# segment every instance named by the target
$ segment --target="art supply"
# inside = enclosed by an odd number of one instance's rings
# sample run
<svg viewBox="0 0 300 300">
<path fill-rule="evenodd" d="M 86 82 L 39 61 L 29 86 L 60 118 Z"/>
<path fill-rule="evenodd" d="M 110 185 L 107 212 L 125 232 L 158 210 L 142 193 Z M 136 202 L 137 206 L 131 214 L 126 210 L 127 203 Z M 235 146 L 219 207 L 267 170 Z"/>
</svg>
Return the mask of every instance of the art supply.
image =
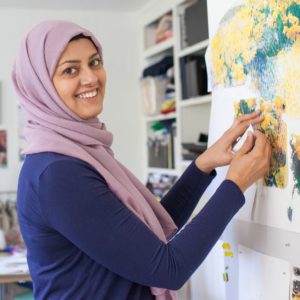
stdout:
<svg viewBox="0 0 300 300">
<path fill-rule="evenodd" d="M 243 145 L 245 142 L 248 136 L 249 131 L 250 132 L 254 132 L 254 130 L 252 126 L 251 124 L 240 139 L 239 138 L 236 144 L 235 144 L 232 150 L 233 153 L 235 153 L 240 150 Z"/>
</svg>

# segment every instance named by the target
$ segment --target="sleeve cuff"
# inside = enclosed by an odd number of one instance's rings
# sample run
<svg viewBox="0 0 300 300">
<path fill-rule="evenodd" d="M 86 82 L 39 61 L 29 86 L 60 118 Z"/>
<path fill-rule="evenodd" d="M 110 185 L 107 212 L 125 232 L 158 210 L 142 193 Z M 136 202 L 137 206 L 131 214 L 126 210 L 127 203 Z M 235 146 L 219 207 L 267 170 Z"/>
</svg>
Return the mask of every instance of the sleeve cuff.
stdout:
<svg viewBox="0 0 300 300">
<path fill-rule="evenodd" d="M 197 172 L 202 176 L 206 176 L 211 177 L 211 180 L 215 178 L 217 174 L 216 170 L 214 169 L 208 174 L 199 169 L 196 165 L 195 160 L 190 164 L 189 168 L 190 167 L 192 167 L 195 171 L 194 170 L 195 174 Z"/>
<path fill-rule="evenodd" d="M 245 202 L 245 198 L 244 194 L 236 183 L 228 179 L 225 179 L 221 185 L 226 191 L 230 190 L 231 198 L 237 201 L 240 205 L 241 206 L 243 206 Z"/>
</svg>

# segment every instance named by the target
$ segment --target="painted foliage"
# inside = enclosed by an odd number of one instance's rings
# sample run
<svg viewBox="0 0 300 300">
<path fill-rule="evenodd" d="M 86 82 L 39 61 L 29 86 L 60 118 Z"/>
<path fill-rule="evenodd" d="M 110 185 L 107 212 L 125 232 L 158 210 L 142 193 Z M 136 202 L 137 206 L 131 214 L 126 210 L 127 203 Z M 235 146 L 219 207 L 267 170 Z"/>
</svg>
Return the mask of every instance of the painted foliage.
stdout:
<svg viewBox="0 0 300 300">
<path fill-rule="evenodd" d="M 283 103 L 279 97 L 273 102 L 262 99 L 258 102 L 255 98 L 247 99 L 242 99 L 234 104 L 235 115 L 238 116 L 251 113 L 252 112 L 259 108 L 264 116 L 264 121 L 256 128 L 266 134 L 272 146 L 272 153 L 270 173 L 264 177 L 264 185 L 272 187 L 282 188 L 286 187 L 287 181 L 287 165 L 286 161 L 287 149 L 287 127 L 282 118 L 283 108 Z"/>
<path fill-rule="evenodd" d="M 211 73 L 209 77 L 212 79 L 211 86 L 217 86 L 230 87 L 245 84 L 248 78 L 252 81 L 260 92 L 263 98 L 273 101 L 278 97 L 285 99 L 286 112 L 289 116 L 296 117 L 300 117 L 300 85 L 295 85 L 300 79 L 300 0 L 295 1 L 271 0 L 247 0 L 231 9 L 225 16 L 221 22 L 218 31 L 212 40 L 210 49 L 211 53 Z"/>
</svg>

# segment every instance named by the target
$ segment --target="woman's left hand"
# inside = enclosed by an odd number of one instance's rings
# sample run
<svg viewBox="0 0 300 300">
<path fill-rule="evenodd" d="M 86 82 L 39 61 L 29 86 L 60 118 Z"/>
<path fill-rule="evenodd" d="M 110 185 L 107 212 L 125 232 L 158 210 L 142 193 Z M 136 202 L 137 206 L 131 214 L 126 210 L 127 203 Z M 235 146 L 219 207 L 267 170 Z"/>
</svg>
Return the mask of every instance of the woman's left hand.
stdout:
<svg viewBox="0 0 300 300">
<path fill-rule="evenodd" d="M 217 167 L 228 165 L 231 161 L 234 155 L 232 152 L 232 149 L 238 138 L 241 137 L 250 125 L 254 125 L 260 123 L 264 117 L 260 115 L 260 111 L 259 110 L 250 114 L 244 115 L 236 118 L 232 125 L 215 143 L 202 154 L 197 158 L 195 162 L 197 167 L 202 171 L 209 174 L 214 169 Z"/>
</svg>

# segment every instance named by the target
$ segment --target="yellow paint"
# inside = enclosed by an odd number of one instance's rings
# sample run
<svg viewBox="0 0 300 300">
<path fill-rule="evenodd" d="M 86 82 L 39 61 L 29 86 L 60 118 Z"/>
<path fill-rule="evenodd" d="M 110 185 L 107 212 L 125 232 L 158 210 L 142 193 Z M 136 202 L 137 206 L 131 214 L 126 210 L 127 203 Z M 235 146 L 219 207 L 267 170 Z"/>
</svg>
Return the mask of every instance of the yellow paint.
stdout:
<svg viewBox="0 0 300 300">
<path fill-rule="evenodd" d="M 225 242 L 224 242 L 222 246 L 224 250 L 225 249 L 230 249 L 231 248 L 229 243 Z"/>
<path fill-rule="evenodd" d="M 224 257 L 233 257 L 233 252 L 231 251 L 225 251 L 224 255 L 226 256 Z"/>
</svg>

